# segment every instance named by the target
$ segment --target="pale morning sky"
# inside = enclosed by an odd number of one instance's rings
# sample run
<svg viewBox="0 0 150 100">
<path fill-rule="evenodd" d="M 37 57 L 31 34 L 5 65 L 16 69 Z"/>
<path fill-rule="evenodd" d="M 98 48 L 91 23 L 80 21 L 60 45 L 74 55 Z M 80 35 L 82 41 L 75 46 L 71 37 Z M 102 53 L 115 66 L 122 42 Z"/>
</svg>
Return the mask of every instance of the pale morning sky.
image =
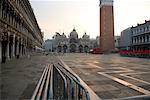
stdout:
<svg viewBox="0 0 150 100">
<path fill-rule="evenodd" d="M 75 27 L 80 37 L 84 34 L 85 30 L 89 36 L 90 34 L 90 38 L 97 38 L 95 37 L 99 35 L 99 0 L 30 0 L 33 9 L 37 19 L 39 25 L 41 29 L 44 33 L 44 40 L 47 39 L 52 38 L 52 37 L 55 33 L 56 32 L 63 32 L 68 36 L 74 27 Z M 121 31 L 129 27 L 137 25 L 137 23 L 142 23 L 146 20 L 150 20 L 150 0 L 114 0 L 114 13 L 115 31 L 115 35 L 120 35 Z"/>
</svg>

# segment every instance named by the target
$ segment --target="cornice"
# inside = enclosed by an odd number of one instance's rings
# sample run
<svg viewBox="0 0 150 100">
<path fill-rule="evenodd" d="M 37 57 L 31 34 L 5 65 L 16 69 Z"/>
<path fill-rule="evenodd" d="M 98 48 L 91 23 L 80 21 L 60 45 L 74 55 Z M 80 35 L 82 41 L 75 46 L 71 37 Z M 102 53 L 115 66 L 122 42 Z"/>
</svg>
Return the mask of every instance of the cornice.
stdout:
<svg viewBox="0 0 150 100">
<path fill-rule="evenodd" d="M 100 8 L 103 6 L 113 6 L 113 0 L 100 0 Z"/>
</svg>

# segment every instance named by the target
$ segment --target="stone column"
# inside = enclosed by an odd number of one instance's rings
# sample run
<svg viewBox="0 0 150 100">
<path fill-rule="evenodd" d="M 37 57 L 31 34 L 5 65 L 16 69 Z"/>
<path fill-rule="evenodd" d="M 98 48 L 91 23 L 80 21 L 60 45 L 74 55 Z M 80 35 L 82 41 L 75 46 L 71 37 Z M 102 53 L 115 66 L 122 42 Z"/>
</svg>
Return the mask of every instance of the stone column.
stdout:
<svg viewBox="0 0 150 100">
<path fill-rule="evenodd" d="M 24 44 L 22 44 L 22 54 L 24 57 Z"/>
<path fill-rule="evenodd" d="M 139 44 L 142 43 L 142 40 L 140 36 L 139 39 Z"/>
<path fill-rule="evenodd" d="M 0 64 L 2 60 L 2 44 L 1 44 L 1 39 L 0 39 Z M 1 38 L 1 37 L 0 37 Z"/>
<path fill-rule="evenodd" d="M 2 33 L 0 31 L 0 64 L 2 61 Z"/>
<path fill-rule="evenodd" d="M 24 40 L 24 55 L 26 55 L 26 40 Z"/>
<path fill-rule="evenodd" d="M 2 16 L 2 8 L 3 4 L 2 6 L 2 0 L 0 0 L 0 19 Z"/>
<path fill-rule="evenodd" d="M 139 42 L 139 38 L 137 36 L 136 38 L 136 44 L 140 43 Z"/>
<path fill-rule="evenodd" d="M 144 37 L 142 35 L 142 44 L 144 41 Z"/>
<path fill-rule="evenodd" d="M 147 36 L 145 34 L 144 39 L 145 37 L 145 44 L 147 41 Z"/>
<path fill-rule="evenodd" d="M 8 34 L 7 42 L 8 40 L 7 45 L 7 47 L 6 56 L 8 60 L 10 59 L 9 50 L 9 44 L 10 40 L 9 42 L 10 36 L 9 38 L 10 34 L 8 31 L 7 35 Z"/>
<path fill-rule="evenodd" d="M 136 37 L 138 38 L 138 42 L 137 42 L 139 45 L 140 41 L 140 37 Z"/>
<path fill-rule="evenodd" d="M 28 40 L 26 38 L 25 43 L 25 55 L 28 55 L 28 42 L 27 44 Z"/>
<path fill-rule="evenodd" d="M 22 56 L 22 38 L 19 40 L 21 40 L 20 43 L 20 56 Z"/>
<path fill-rule="evenodd" d="M 26 52 L 26 45 L 24 45 L 24 55 L 28 54 Z"/>
<path fill-rule="evenodd" d="M 133 38 L 133 44 L 135 44 L 135 38 Z"/>
<path fill-rule="evenodd" d="M 19 56 L 19 37 L 17 37 L 16 50 L 16 56 L 20 57 Z"/>
<path fill-rule="evenodd" d="M 13 36 L 13 40 L 12 49 L 12 57 L 15 57 L 15 33 Z"/>
</svg>

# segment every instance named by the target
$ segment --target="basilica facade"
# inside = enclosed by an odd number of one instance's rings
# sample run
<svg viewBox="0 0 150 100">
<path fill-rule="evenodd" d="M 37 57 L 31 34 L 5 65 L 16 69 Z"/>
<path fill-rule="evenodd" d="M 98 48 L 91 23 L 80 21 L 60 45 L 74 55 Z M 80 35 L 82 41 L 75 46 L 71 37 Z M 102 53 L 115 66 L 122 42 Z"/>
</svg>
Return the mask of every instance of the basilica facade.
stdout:
<svg viewBox="0 0 150 100">
<path fill-rule="evenodd" d="M 32 51 L 37 47 L 42 47 L 43 37 L 43 35 L 39 27 L 36 19 L 29 1 L 27 0 L 0 0 L 0 62 L 2 62 L 2 63 L 13 58 L 18 58 Z"/>
<path fill-rule="evenodd" d="M 77 32 L 74 28 L 69 35 L 68 37 L 64 34 L 65 33 L 61 34 L 57 32 L 56 33 L 53 37 L 52 42 L 52 50 L 58 52 L 65 52 L 63 53 L 68 52 L 75 53 L 79 52 L 80 53 L 86 52 L 89 52 L 90 49 L 96 47 L 97 45 L 97 44 L 96 40 L 92 39 L 90 39 L 90 36 L 86 34 L 86 31 L 84 34 L 80 39 Z"/>
</svg>

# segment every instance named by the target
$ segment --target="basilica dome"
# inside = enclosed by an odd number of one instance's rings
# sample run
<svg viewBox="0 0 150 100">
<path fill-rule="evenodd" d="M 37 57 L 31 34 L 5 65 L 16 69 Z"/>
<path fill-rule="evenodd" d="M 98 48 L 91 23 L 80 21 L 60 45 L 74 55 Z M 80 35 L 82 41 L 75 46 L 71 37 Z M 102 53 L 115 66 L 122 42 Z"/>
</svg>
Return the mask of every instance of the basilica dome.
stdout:
<svg viewBox="0 0 150 100">
<path fill-rule="evenodd" d="M 78 38 L 78 34 L 74 28 L 73 30 L 70 34 L 70 38 Z"/>
<path fill-rule="evenodd" d="M 65 38 L 66 38 L 66 36 L 63 32 L 62 37 Z"/>
<path fill-rule="evenodd" d="M 84 39 L 89 39 L 89 35 L 86 34 L 86 31 L 85 34 L 81 37 Z"/>
</svg>

